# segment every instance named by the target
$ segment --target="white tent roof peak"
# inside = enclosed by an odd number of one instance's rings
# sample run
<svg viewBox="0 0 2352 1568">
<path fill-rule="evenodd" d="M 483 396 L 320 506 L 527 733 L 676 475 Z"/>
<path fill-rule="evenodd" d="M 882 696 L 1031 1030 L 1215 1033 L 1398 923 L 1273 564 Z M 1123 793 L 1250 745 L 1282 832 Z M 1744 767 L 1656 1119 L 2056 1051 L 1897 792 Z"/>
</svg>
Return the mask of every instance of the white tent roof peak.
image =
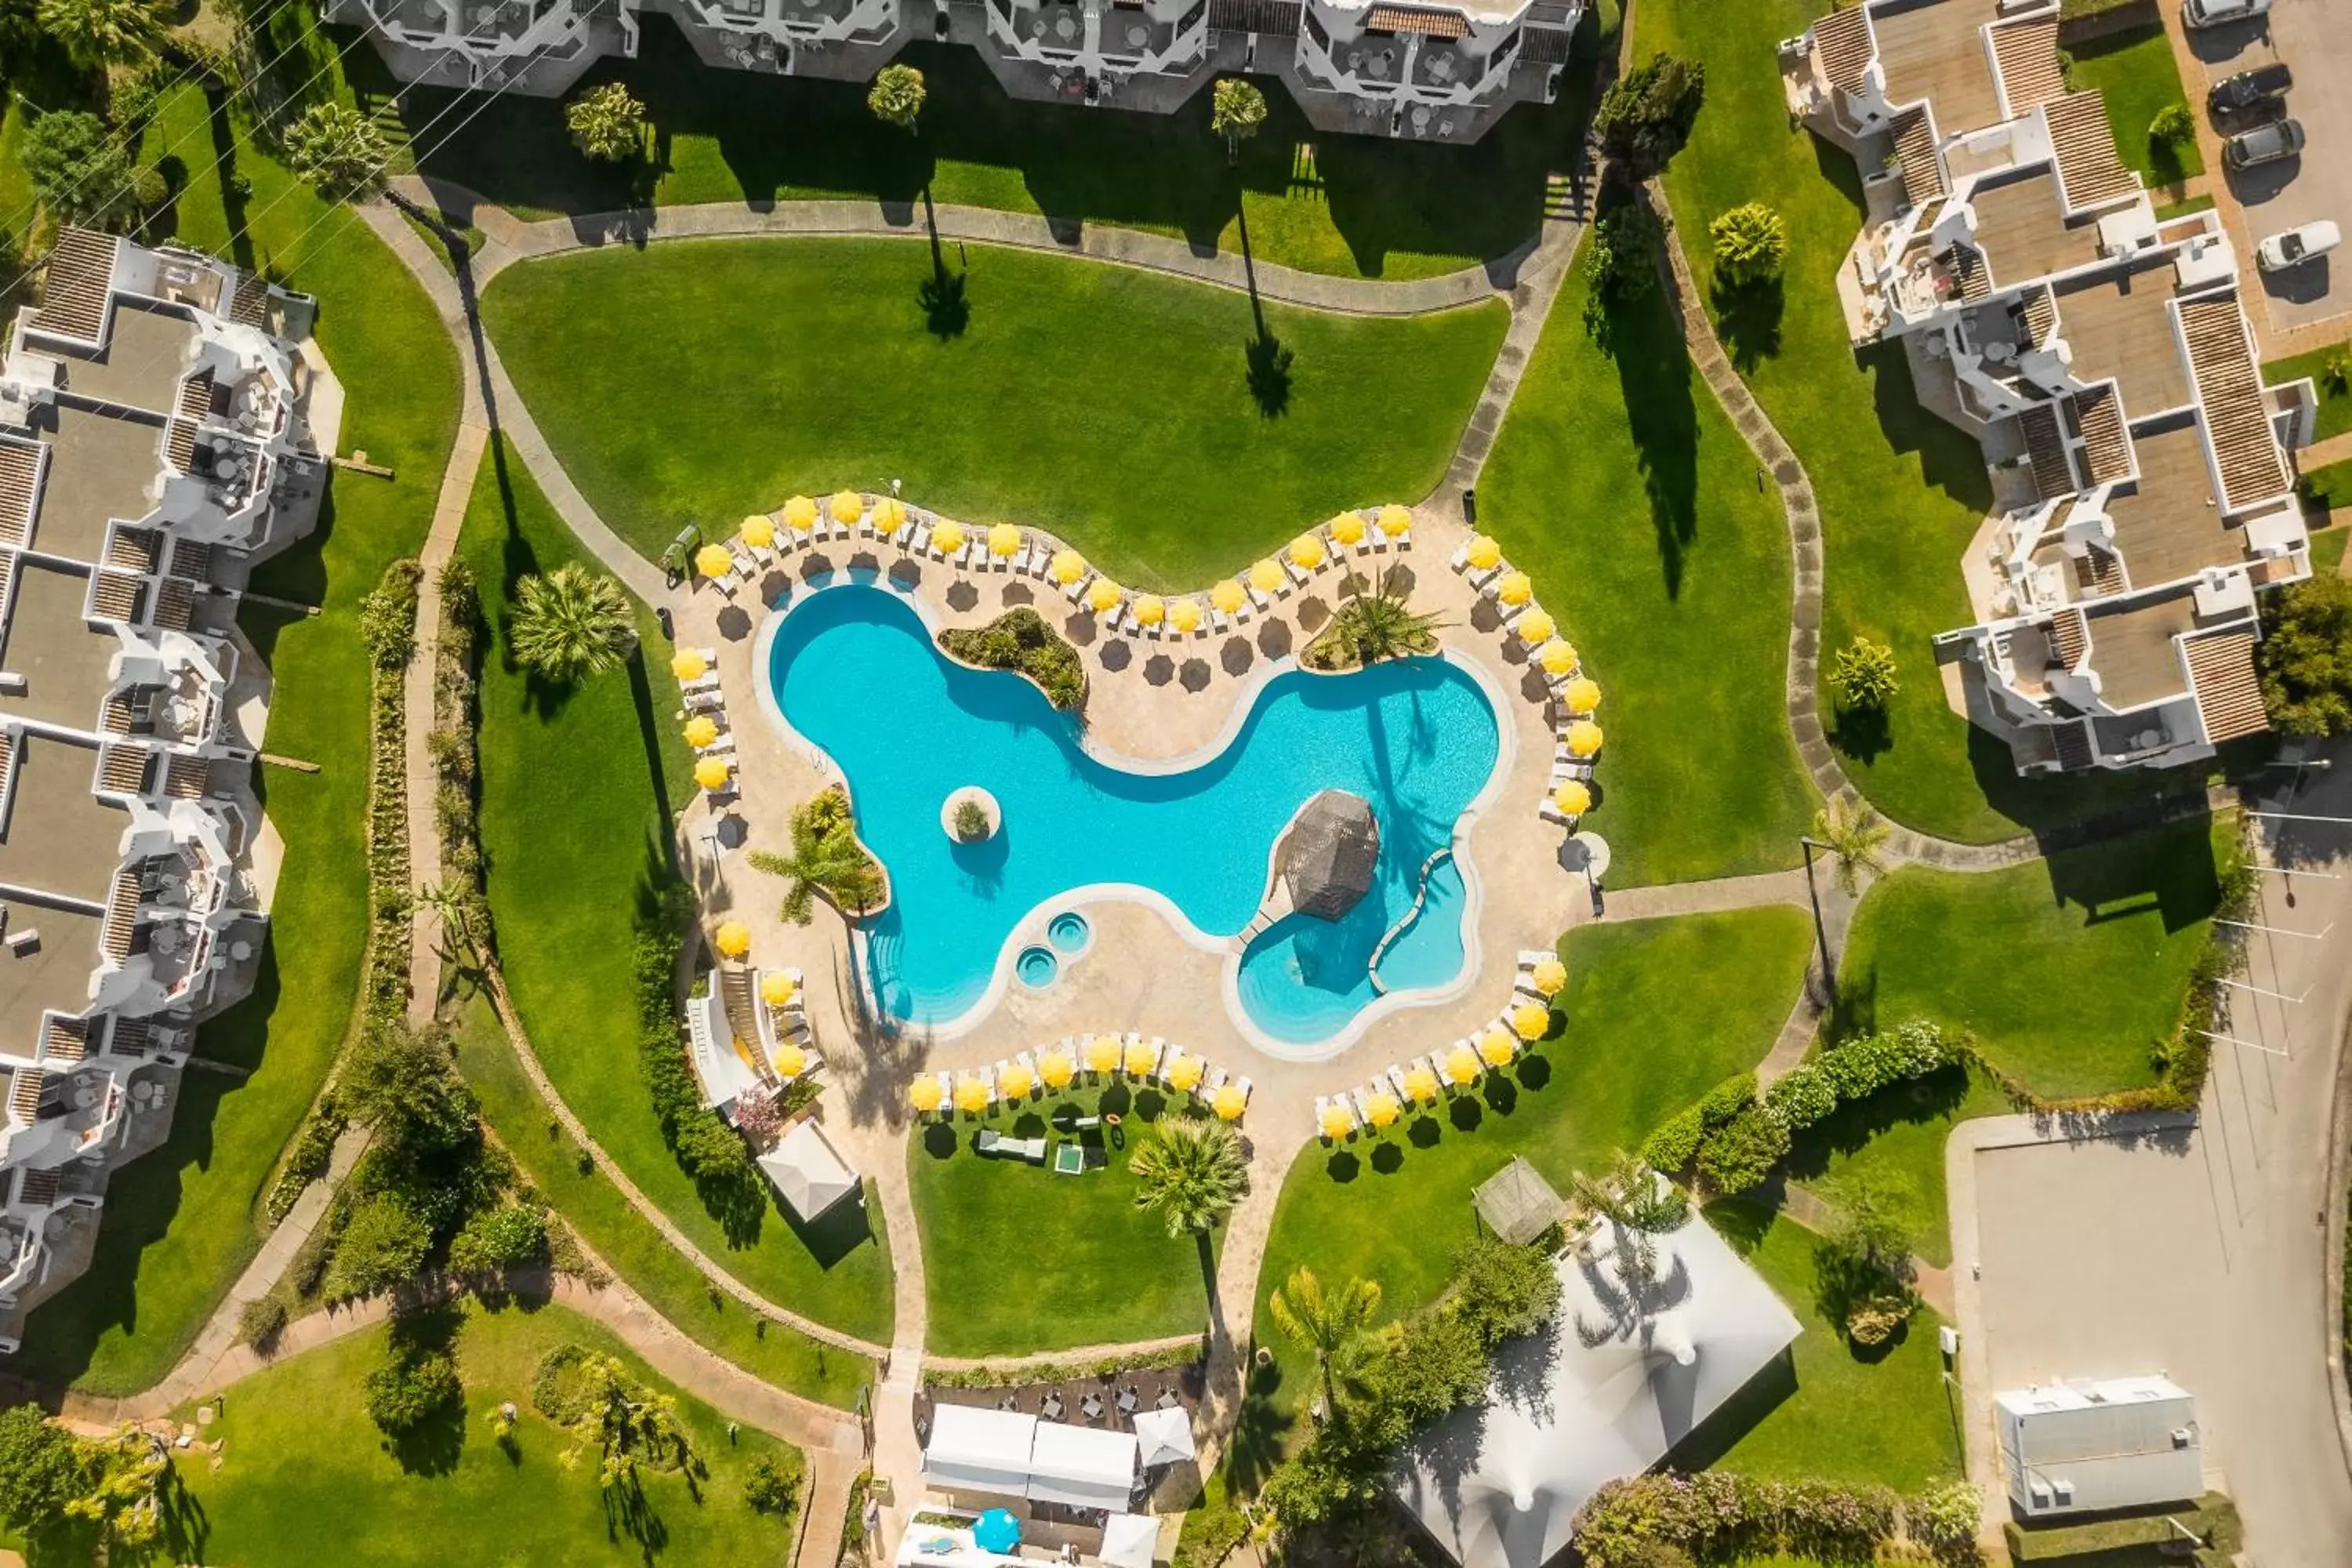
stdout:
<svg viewBox="0 0 2352 1568">
<path fill-rule="evenodd" d="M 1098 1560 L 1110 1568 L 1153 1568 L 1159 1535 L 1159 1521 L 1152 1517 L 1114 1511 L 1106 1521 Z"/>
<path fill-rule="evenodd" d="M 1140 1448 L 1140 1462 L 1146 1468 L 1195 1458 L 1196 1448 L 1189 1414 L 1181 1406 L 1140 1412 L 1130 1422 Z"/>
<path fill-rule="evenodd" d="M 793 1211 L 804 1221 L 813 1220 L 860 1188 L 860 1179 L 825 1139 L 814 1121 L 803 1120 L 772 1150 L 758 1157 L 758 1163 Z"/>
</svg>

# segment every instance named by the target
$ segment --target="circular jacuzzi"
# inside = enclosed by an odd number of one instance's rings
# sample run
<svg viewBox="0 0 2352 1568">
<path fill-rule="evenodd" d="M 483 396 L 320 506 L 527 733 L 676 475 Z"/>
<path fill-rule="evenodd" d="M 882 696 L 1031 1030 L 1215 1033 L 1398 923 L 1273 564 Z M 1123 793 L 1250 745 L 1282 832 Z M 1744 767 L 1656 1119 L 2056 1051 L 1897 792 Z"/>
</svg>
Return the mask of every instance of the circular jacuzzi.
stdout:
<svg viewBox="0 0 2352 1568">
<path fill-rule="evenodd" d="M 1015 960 L 1015 972 L 1022 984 L 1033 989 L 1041 989 L 1050 984 L 1058 973 L 1059 963 L 1054 952 L 1046 946 L 1034 945 L 1021 950 Z"/>
<path fill-rule="evenodd" d="M 1076 955 L 1084 952 L 1091 943 L 1091 927 L 1087 919 L 1076 910 L 1067 910 L 1055 915 L 1046 925 L 1046 936 L 1053 948 L 1064 955 Z"/>
</svg>

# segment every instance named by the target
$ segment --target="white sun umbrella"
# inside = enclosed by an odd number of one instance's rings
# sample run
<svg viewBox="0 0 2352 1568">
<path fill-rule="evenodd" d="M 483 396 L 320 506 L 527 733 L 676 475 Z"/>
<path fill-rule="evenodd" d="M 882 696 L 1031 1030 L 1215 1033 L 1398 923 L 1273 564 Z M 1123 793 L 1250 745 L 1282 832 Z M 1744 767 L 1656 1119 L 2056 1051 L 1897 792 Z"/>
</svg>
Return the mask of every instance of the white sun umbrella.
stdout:
<svg viewBox="0 0 2352 1568">
<path fill-rule="evenodd" d="M 1147 1468 L 1192 1458 L 1196 1451 L 1189 1416 L 1181 1405 L 1141 1412 L 1133 1416 L 1130 1424 L 1139 1445 L 1141 1465 Z"/>
<path fill-rule="evenodd" d="M 1110 1568 L 1153 1568 L 1160 1524 L 1156 1518 L 1115 1511 L 1107 1518 L 1097 1560 Z"/>
</svg>

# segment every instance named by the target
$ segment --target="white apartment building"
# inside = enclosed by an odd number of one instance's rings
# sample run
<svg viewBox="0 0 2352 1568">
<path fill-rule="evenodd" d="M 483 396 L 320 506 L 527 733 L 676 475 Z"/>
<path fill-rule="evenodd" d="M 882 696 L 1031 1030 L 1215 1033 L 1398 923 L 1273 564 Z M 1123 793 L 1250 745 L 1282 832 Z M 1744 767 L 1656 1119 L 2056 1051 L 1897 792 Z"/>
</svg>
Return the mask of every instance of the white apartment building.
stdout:
<svg viewBox="0 0 2352 1568">
<path fill-rule="evenodd" d="M 314 525 L 326 480 L 310 418 L 338 416 L 340 397 L 290 342 L 308 334 L 310 301 L 197 253 L 68 229 L 48 263 L 43 304 L 17 315 L 0 369 L 0 1352 L 16 1348 L 26 1313 L 87 1268 L 110 1172 L 163 1141 L 197 1024 L 251 989 L 265 934 L 267 893 L 254 854 L 265 825 L 251 779 L 268 676 L 235 626 L 247 567 Z"/>
</svg>

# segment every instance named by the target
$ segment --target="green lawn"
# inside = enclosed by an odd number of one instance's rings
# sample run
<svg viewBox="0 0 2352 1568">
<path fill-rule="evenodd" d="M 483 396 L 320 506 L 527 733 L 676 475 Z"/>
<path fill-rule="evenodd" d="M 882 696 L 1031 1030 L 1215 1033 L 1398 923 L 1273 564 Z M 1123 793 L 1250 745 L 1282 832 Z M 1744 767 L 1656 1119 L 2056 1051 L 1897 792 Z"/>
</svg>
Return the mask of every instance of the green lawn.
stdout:
<svg viewBox="0 0 2352 1568">
<path fill-rule="evenodd" d="M 1793 863 L 1813 798 L 1785 721 L 1784 679 L 1791 567 L 1779 499 L 1689 360 L 1671 309 L 1662 295 L 1613 313 L 1605 353 L 1584 326 L 1587 289 L 1581 268 L 1556 303 L 1479 486 L 1480 521 L 1531 575 L 1603 685 L 1610 744 L 1603 776 L 1609 792 L 1594 822 L 1613 846 L 1612 885 L 1667 882 L 1774 869 Z"/>
<path fill-rule="evenodd" d="M 643 1515 L 622 1523 L 608 1513 L 593 1457 L 572 1468 L 558 1459 L 568 1439 L 532 1407 L 533 1371 L 548 1351 L 570 1342 L 621 1355 L 637 1377 L 652 1381 L 649 1370 L 599 1324 L 562 1307 L 450 1314 L 467 1405 L 462 1416 L 436 1421 L 396 1446 L 385 1442 L 362 1410 L 362 1381 L 383 1359 L 385 1331 L 380 1327 L 283 1362 L 231 1390 L 223 1415 L 201 1434 L 226 1444 L 220 1469 L 184 1453 L 176 1468 L 191 1497 L 191 1551 L 178 1560 L 299 1568 L 329 1560 L 355 1568 L 404 1568 L 463 1559 L 486 1563 L 665 1563 L 679 1568 L 783 1559 L 791 1550 L 796 1521 L 758 1514 L 742 1500 L 746 1474 L 758 1455 L 797 1472 L 800 1456 L 786 1443 L 746 1428 L 730 1442 L 726 1418 L 688 1396 L 679 1397 L 679 1415 L 707 1476 L 643 1471 Z M 510 1452 L 493 1440 L 490 1423 L 504 1400 L 520 1412 Z"/>
<path fill-rule="evenodd" d="M 516 578 L 579 557 L 573 540 L 520 466 L 496 447 L 483 463 L 459 548 L 475 567 L 494 627 L 481 678 L 482 837 L 490 867 L 489 893 L 502 967 L 531 1042 L 559 1092 L 610 1155 L 696 1242 L 747 1284 L 780 1304 L 868 1340 L 887 1342 L 892 1309 L 887 1254 L 856 1209 L 845 1206 L 815 1228 L 801 1226 L 772 1202 L 757 1215 L 714 1217 L 664 1144 L 637 1057 L 630 959 L 638 910 L 670 877 L 667 832 L 674 806 L 688 800 L 685 756 L 666 701 L 657 712 L 644 662 L 569 690 L 551 689 L 509 663 L 503 651 L 507 586 Z M 650 615 L 639 616 L 647 646 L 663 646 Z"/>
<path fill-rule="evenodd" d="M 1261 1374 L 1235 1449 L 1246 1477 L 1277 1447 L 1308 1364 L 1272 1327 L 1264 1299 L 1302 1265 L 1331 1282 L 1360 1276 L 1381 1284 L 1383 1316 L 1407 1313 L 1434 1299 L 1450 1277 L 1454 1251 L 1474 1233 L 1470 1189 L 1519 1154 L 1563 1190 L 1576 1169 L 1594 1171 L 1727 1077 L 1758 1064 L 1769 1049 L 1800 990 L 1811 933 L 1804 915 L 1790 908 L 1580 927 L 1562 944 L 1571 979 L 1561 1001 L 1565 1030 L 1477 1094 L 1459 1097 L 1387 1140 L 1311 1149 L 1291 1166 L 1266 1247 L 1255 1329 L 1256 1343 L 1277 1352 L 1277 1368 Z"/>
<path fill-rule="evenodd" d="M 1804 1327 L 1787 1358 L 1761 1374 L 1671 1455 L 1668 1463 L 1682 1468 L 1717 1468 L 1784 1479 L 1818 1479 L 1847 1484 L 1880 1483 L 1907 1493 L 1959 1476 L 1963 1467 L 1954 1390 L 1943 1383 L 1936 1313 L 1922 1308 L 1897 1345 L 1882 1354 L 1859 1355 L 1815 1306 L 1814 1238 L 1788 1220 L 1753 1203 L 1727 1202 L 1710 1205 L 1706 1216 L 1760 1273 Z"/>
<path fill-rule="evenodd" d="M 1987 1057 L 2040 1095 L 2053 1099 L 2100 1094 L 2154 1083 L 2151 1050 L 2171 1034 L 2220 890 L 2219 867 L 2235 854 L 2235 823 L 2195 819 L 1994 873 L 1968 875 L 1905 868 L 1875 886 L 1859 910 L 1841 966 L 1841 984 L 1858 1026 L 1889 1026 L 1918 1016 L 1974 1031 Z"/>
<path fill-rule="evenodd" d="M 599 61 L 581 85 L 621 79 L 646 104 L 659 134 L 652 167 L 590 164 L 569 142 L 557 101 L 507 96 L 460 127 L 471 106 L 434 123 L 451 103 L 446 92 L 412 90 L 402 113 L 432 148 L 425 166 L 532 217 L 656 204 L 864 198 L 918 212 L 927 189 L 931 200 L 1149 230 L 1232 251 L 1247 240 L 1258 259 L 1334 275 L 1409 279 L 1447 272 L 1501 255 L 1534 237 L 1542 216 L 1548 172 L 1569 165 L 1584 114 L 1586 64 L 1571 67 L 1556 106 L 1521 106 L 1471 147 L 1347 135 L 1318 138 L 1277 82 L 1264 82 L 1270 116 L 1233 168 L 1210 125 L 1207 89 L 1174 115 L 1012 101 L 973 48 L 915 41 L 900 57 L 925 72 L 929 92 L 919 136 L 877 122 L 865 106 L 865 84 L 718 69 L 701 64 L 667 20 L 647 19 L 638 59 Z M 387 93 L 392 85 L 370 58 L 371 89 Z"/>
<path fill-rule="evenodd" d="M 512 375 L 564 466 L 605 518 L 650 555 L 686 524 L 732 521 L 791 495 L 902 479 L 909 498 L 980 522 L 1007 518 L 1066 531 L 1120 577 L 1143 585 L 1198 588 L 1346 505 L 1421 499 L 1443 474 L 1507 326 L 1499 303 L 1399 321 L 1265 309 L 1266 326 L 1296 357 L 1285 412 L 1264 415 L 1244 382 L 1252 307 L 1244 296 L 1114 266 L 988 247 L 969 251 L 968 324 L 948 337 L 930 332 L 916 292 L 931 276 L 924 247 L 899 241 L 763 240 L 668 245 L 544 259 L 503 273 L 486 294 L 485 312 Z M 646 401 L 623 386 L 696 387 L 696 395 Z"/>
<path fill-rule="evenodd" d="M 2159 21 L 2072 47 L 2069 83 L 2076 90 L 2102 90 L 2117 148 L 2126 165 L 2140 174 L 2152 191 L 2179 184 L 2203 172 L 2201 154 L 2193 137 L 2182 142 L 2159 142 L 2149 133 L 2152 121 L 2167 106 L 2189 105 L 2165 26 Z"/>
<path fill-rule="evenodd" d="M 2013 1108 L 1995 1082 L 1978 1069 L 1957 1068 L 1843 1105 L 1827 1120 L 1800 1133 L 1783 1168 L 1790 1178 L 1833 1200 L 1839 1182 L 1864 1179 L 1877 1184 L 1912 1230 L 1912 1249 L 1940 1268 L 1951 1262 L 1944 1155 L 1950 1131 L 1961 1121 L 2009 1112 Z"/>
<path fill-rule="evenodd" d="M 166 1373 L 262 1242 L 256 1214 L 278 1155 L 310 1106 L 347 1030 L 366 926 L 362 820 L 367 778 L 367 668 L 354 631 L 357 605 L 392 559 L 415 551 L 427 528 L 457 411 L 457 367 L 436 315 L 398 262 L 356 218 L 331 212 L 240 139 L 236 165 L 253 180 L 249 230 L 234 230 L 225 217 L 218 178 L 199 179 L 180 195 L 177 232 L 188 244 L 271 267 L 319 298 L 318 338 L 349 395 L 341 447 L 363 447 L 400 476 L 392 481 L 338 472 L 318 533 L 256 573 L 256 590 L 324 608 L 309 619 L 248 605 L 242 624 L 277 675 L 266 749 L 321 764 L 318 774 L 264 767 L 257 777 L 268 815 L 286 848 L 260 978 L 252 995 L 203 1028 L 200 1053 L 254 1071 L 248 1079 L 192 1071 L 182 1087 L 165 1146 L 122 1168 L 110 1186 L 96 1261 L 89 1271 L 35 1313 L 14 1371 L 109 1394 L 144 1389 Z M 148 143 L 187 147 L 182 157 L 200 170 L 214 159 L 201 97 L 191 89 L 173 96 Z"/>
<path fill-rule="evenodd" d="M 641 1215 L 593 1158 L 583 1164 L 581 1151 L 562 1130 L 524 1072 L 485 1001 L 469 1004 L 458 1038 L 459 1068 L 481 1102 L 482 1114 L 533 1184 L 600 1258 L 662 1315 L 707 1349 L 767 1382 L 841 1408 L 851 1408 L 872 1379 L 872 1363 L 782 1325 L 764 1323 L 730 1295 L 712 1291 L 701 1273 Z"/>
<path fill-rule="evenodd" d="M 1011 1355 L 1196 1333 L 1207 1325 L 1208 1300 L 1202 1247 L 1192 1240 L 1170 1238 L 1160 1219 L 1134 1206 L 1138 1185 L 1126 1163 L 1166 1106 L 1162 1094 L 1115 1085 L 1100 1091 L 1078 1088 L 1034 1100 L 1017 1112 L 1001 1110 L 982 1120 L 931 1121 L 910 1140 L 908 1157 L 914 1205 L 923 1243 L 929 1310 L 928 1350 L 947 1356 Z M 1017 1137 L 1045 1136 L 1051 1152 L 1075 1140 L 1091 1163 L 1084 1174 L 1066 1175 L 1017 1160 L 982 1157 L 971 1147 L 982 1127 Z M 1101 1111 L 1122 1112 L 1126 1124 L 1106 1143 L 1107 1130 L 1075 1130 L 1066 1139 L 1052 1124 Z"/>
<path fill-rule="evenodd" d="M 2342 525 L 2333 525 L 2313 534 L 2310 546 L 2315 573 L 2320 575 L 2337 574 L 2340 571 L 2347 536 L 2352 531 Z M 2347 461 L 2342 479 L 2352 489 L 2352 461 Z"/>
<path fill-rule="evenodd" d="M 1935 665 L 1931 637 L 1972 619 L 1958 565 L 1992 499 L 1979 448 L 1967 436 L 1918 406 L 1900 346 L 1850 347 L 1833 279 L 1863 222 L 1859 177 L 1849 156 L 1788 123 L 1774 47 L 1829 7 L 1813 0 L 1652 0 L 1636 10 L 1637 53 L 1673 48 L 1706 65 L 1707 94 L 1691 144 L 1664 179 L 1702 289 L 1713 287 L 1705 224 L 1723 210 L 1753 199 L 1773 205 L 1786 220 L 1790 250 L 1783 291 L 1716 312 L 1719 331 L 1761 403 L 1805 465 L 1822 509 L 1825 555 L 1824 655 L 1860 633 L 1895 647 L 1903 685 L 1883 724 L 1839 721 L 1824 693 L 1823 712 L 1849 775 L 1887 816 L 1924 832 L 1984 841 L 2099 811 L 2165 785 L 2146 777 L 2021 781 L 2006 748 L 1949 710 Z M 2200 787 L 2194 779 L 2163 781 L 2174 787 Z"/>
<path fill-rule="evenodd" d="M 2343 358 L 2352 364 L 2352 346 L 2337 343 L 2265 363 L 2263 368 L 2265 383 L 2278 384 L 2307 377 L 2314 381 L 2319 400 L 2315 440 L 2324 440 L 2352 429 L 2352 380 L 2340 386 L 2331 385 L 2325 371 L 2331 359 Z"/>
</svg>

